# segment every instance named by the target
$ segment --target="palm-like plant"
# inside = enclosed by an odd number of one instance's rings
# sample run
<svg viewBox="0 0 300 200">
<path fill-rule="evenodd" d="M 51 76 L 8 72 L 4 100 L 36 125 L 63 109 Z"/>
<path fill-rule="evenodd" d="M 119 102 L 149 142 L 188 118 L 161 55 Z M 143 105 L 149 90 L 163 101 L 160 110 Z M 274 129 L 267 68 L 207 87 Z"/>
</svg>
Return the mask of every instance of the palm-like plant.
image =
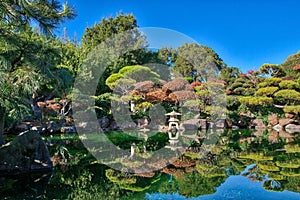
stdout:
<svg viewBox="0 0 300 200">
<path fill-rule="evenodd" d="M 73 8 L 69 7 L 67 3 L 62 4 L 56 0 L 2 0 L 0 3 L 0 11 L 1 21 L 3 21 L 11 26 L 20 28 L 25 25 L 29 25 L 31 23 L 37 23 L 41 28 L 44 33 L 48 34 L 52 33 L 53 29 L 58 27 L 63 21 L 67 19 L 71 19 L 75 17 L 75 13 Z"/>
<path fill-rule="evenodd" d="M 28 110 L 28 104 L 31 97 L 43 83 L 52 82 L 58 82 L 52 71 L 59 62 L 59 49 L 57 44 L 51 36 L 53 29 L 58 27 L 64 20 L 73 18 L 75 15 L 73 9 L 69 7 L 66 3 L 62 5 L 59 1 L 53 0 L 2 0 L 0 4 L 0 84 L 0 146 L 3 142 L 2 136 L 4 129 L 4 117 L 8 115 L 23 114 Z M 38 24 L 41 29 L 46 36 L 41 35 L 37 31 L 33 31 L 30 24 Z"/>
</svg>

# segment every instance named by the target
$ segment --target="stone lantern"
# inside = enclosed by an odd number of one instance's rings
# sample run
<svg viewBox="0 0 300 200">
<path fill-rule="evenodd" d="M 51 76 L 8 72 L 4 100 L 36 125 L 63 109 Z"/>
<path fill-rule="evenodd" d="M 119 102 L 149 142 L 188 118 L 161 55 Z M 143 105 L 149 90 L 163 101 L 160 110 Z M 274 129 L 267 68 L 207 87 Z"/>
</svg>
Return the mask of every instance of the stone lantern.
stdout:
<svg viewBox="0 0 300 200">
<path fill-rule="evenodd" d="M 179 129 L 179 121 L 177 117 L 178 116 L 182 115 L 181 114 L 174 111 L 170 112 L 165 115 L 170 117 L 168 121 L 169 122 L 168 129 L 168 130 L 172 130 L 176 129 L 177 132 Z"/>
</svg>

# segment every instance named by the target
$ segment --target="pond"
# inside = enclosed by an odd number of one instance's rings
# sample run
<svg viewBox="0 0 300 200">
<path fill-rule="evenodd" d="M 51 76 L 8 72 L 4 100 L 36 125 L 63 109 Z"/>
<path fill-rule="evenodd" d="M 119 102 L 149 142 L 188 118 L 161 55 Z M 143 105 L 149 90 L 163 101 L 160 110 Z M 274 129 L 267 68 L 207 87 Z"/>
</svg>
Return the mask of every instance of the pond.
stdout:
<svg viewBox="0 0 300 200">
<path fill-rule="evenodd" d="M 7 199 L 152 199 L 296 199 L 300 200 L 300 156 L 299 133 L 290 134 L 285 132 L 241 130 L 218 130 L 217 139 L 208 141 L 209 134 L 201 132 L 180 134 L 178 143 L 172 146 L 167 133 L 143 133 L 119 131 L 107 133 L 104 136 L 114 143 L 125 154 L 118 157 L 110 156 L 110 149 L 105 149 L 107 141 L 97 135 L 82 136 L 61 134 L 44 137 L 44 140 L 48 146 L 55 167 L 53 173 L 39 174 L 24 174 L 16 176 L 0 176 L 0 199 Z M 170 147 L 164 152 L 168 157 L 155 155 L 165 146 Z M 179 143 L 180 148 L 184 145 L 185 151 L 177 147 Z"/>
</svg>

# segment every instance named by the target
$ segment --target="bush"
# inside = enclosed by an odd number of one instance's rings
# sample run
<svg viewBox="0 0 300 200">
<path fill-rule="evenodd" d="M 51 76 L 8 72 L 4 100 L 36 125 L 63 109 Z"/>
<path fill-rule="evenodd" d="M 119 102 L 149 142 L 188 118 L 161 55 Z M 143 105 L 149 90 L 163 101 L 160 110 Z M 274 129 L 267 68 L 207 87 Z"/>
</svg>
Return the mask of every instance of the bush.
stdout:
<svg viewBox="0 0 300 200">
<path fill-rule="evenodd" d="M 241 87 L 243 86 L 243 83 L 240 82 L 236 82 L 232 84 L 229 89 L 231 90 L 235 90 L 233 89 Z"/>
<path fill-rule="evenodd" d="M 256 88 L 246 88 L 245 91 L 244 95 L 247 96 L 249 96 L 254 95 L 256 90 L 254 89 Z"/>
<path fill-rule="evenodd" d="M 237 96 L 226 96 L 226 105 L 228 110 L 237 110 L 240 105 L 240 101 L 239 103 L 238 98 Z"/>
<path fill-rule="evenodd" d="M 273 103 L 273 99 L 269 97 L 254 97 L 248 96 L 250 97 L 243 97 L 239 98 L 239 102 L 245 105 L 256 105 L 271 104 Z"/>
<path fill-rule="evenodd" d="M 285 90 L 281 90 L 275 93 L 274 96 L 278 98 L 283 98 L 289 100 L 300 101 L 300 93 L 294 90 L 291 90 L 287 89 Z"/>
<path fill-rule="evenodd" d="M 279 84 L 282 80 L 281 78 L 267 78 L 267 80 L 266 78 L 264 82 L 266 82 L 268 86 L 278 86 Z"/>
<path fill-rule="evenodd" d="M 241 95 L 245 93 L 246 89 L 242 87 L 239 87 L 235 89 L 232 91 L 236 94 Z"/>
<path fill-rule="evenodd" d="M 278 91 L 279 88 L 277 87 L 263 87 L 265 88 L 261 88 L 256 91 L 255 95 L 260 96 L 271 96 L 277 91 Z"/>
<path fill-rule="evenodd" d="M 299 114 L 300 112 L 300 105 L 295 105 L 297 106 L 287 106 L 283 109 L 285 113 L 290 113 Z"/>
<path fill-rule="evenodd" d="M 184 77 L 184 80 L 189 81 L 187 82 L 192 83 L 193 82 L 193 78 L 191 77 Z"/>
<path fill-rule="evenodd" d="M 286 81 L 283 81 L 279 84 L 280 88 L 287 89 L 298 89 L 299 86 L 297 82 L 289 80 L 284 80 Z"/>
<path fill-rule="evenodd" d="M 192 82 L 191 85 L 193 87 L 200 86 L 202 83 L 198 81 L 196 82 Z"/>
<path fill-rule="evenodd" d="M 235 81 L 235 82 L 246 83 L 248 81 L 243 78 L 237 78 Z"/>
<path fill-rule="evenodd" d="M 113 89 L 116 85 L 118 80 L 124 77 L 123 76 L 123 75 L 118 73 L 117 74 L 113 74 L 111 75 L 107 78 L 105 83 L 107 83 L 105 84 L 111 88 L 109 89 Z"/>
<path fill-rule="evenodd" d="M 258 84 L 258 88 L 263 88 L 268 86 L 268 83 L 266 82 L 262 82 Z"/>
</svg>

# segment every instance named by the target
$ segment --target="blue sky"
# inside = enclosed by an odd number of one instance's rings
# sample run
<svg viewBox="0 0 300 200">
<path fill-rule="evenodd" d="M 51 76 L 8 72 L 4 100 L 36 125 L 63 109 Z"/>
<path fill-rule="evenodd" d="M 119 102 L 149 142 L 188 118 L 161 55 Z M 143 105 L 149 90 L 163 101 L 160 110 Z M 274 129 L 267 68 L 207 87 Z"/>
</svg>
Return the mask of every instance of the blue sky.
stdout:
<svg viewBox="0 0 300 200">
<path fill-rule="evenodd" d="M 239 67 L 244 71 L 251 69 L 257 69 L 264 63 L 273 63 L 280 64 L 290 55 L 296 53 L 300 48 L 300 16 L 299 11 L 300 5 L 300 1 L 296 0 L 187 0 L 120 0 L 68 0 L 69 4 L 74 6 L 78 15 L 76 19 L 62 25 L 67 28 L 70 38 L 76 32 L 79 39 L 87 26 L 91 26 L 100 21 L 102 17 L 115 16 L 120 10 L 124 13 L 133 13 L 137 20 L 139 27 L 158 27 L 171 29 L 182 33 L 192 38 L 201 44 L 209 46 L 214 49 L 229 66 L 234 66 Z"/>
</svg>

